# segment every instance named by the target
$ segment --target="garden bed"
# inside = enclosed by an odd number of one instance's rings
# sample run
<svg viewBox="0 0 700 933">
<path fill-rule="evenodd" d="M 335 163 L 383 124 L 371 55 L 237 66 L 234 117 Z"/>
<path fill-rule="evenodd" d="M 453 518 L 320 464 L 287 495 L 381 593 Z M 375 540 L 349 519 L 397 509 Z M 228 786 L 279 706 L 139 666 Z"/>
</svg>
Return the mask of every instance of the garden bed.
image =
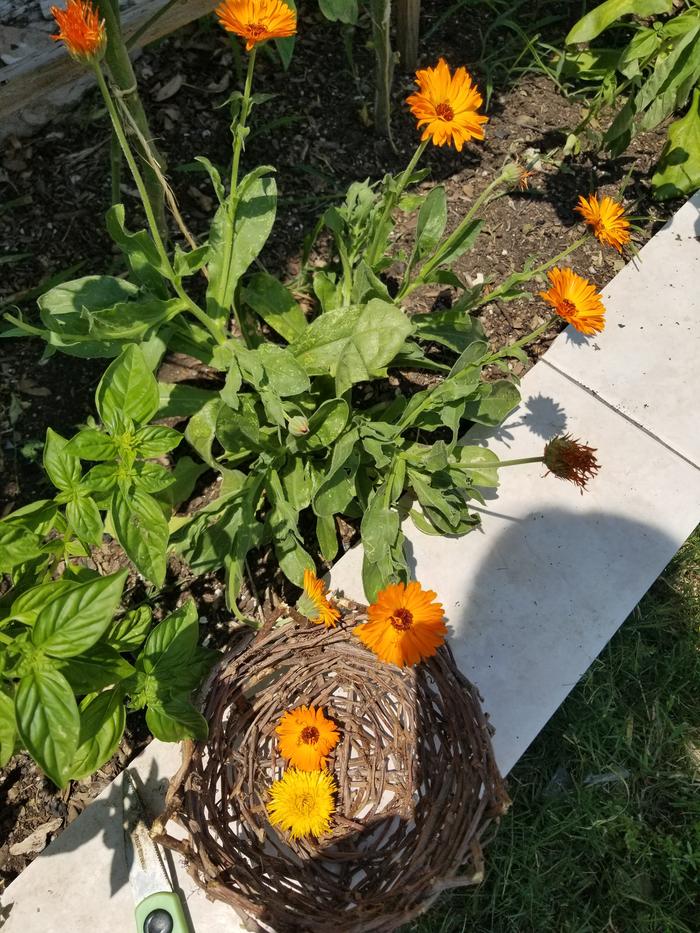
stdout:
<svg viewBox="0 0 700 933">
<path fill-rule="evenodd" d="M 363 122 L 371 95 L 372 54 L 357 41 L 354 60 L 357 81 L 346 66 L 339 29 L 314 15 L 305 19 L 290 71 L 283 76 L 273 61 L 262 58 L 258 89 L 279 96 L 256 109 L 245 162 L 275 164 L 281 196 L 277 223 L 262 259 L 264 267 L 294 274 L 304 237 L 322 208 L 340 198 L 350 181 L 367 176 L 377 178 L 406 164 L 415 146 L 415 128 L 401 104 L 411 85 L 410 77 L 396 76 L 395 152 Z M 81 260 L 80 275 L 121 269 L 99 219 L 108 203 L 109 134 L 95 96 L 89 94 L 77 110 L 61 116 L 36 139 L 11 140 L 2 165 L 3 211 L 0 215 L 0 239 L 11 260 L 5 264 L 0 301 L 32 308 L 22 297 L 44 278 Z M 222 33 L 206 20 L 145 51 L 138 64 L 142 95 L 151 113 L 152 127 L 162 150 L 170 155 L 169 174 L 182 209 L 191 218 L 194 235 L 203 235 L 214 202 L 207 177 L 194 169 L 193 156 L 204 153 L 217 164 L 228 159 L 227 110 L 213 110 L 238 84 L 231 47 Z M 532 177 L 530 189 L 502 197 L 487 208 L 480 250 L 465 255 L 456 270 L 470 279 L 521 269 L 530 256 L 541 262 L 569 245 L 577 195 L 591 192 L 616 193 L 624 176 L 631 174 L 624 198 L 636 204 L 632 213 L 641 216 L 640 245 L 671 212 L 675 205 L 655 206 L 644 178 L 663 146 L 663 131 L 638 136 L 629 154 L 614 163 L 583 157 L 558 164 L 544 162 Z M 68 435 L 92 412 L 92 393 L 105 363 L 57 356 L 38 366 L 43 347 L 34 341 L 7 342 L 0 367 L 3 514 L 43 493 L 40 446 L 47 426 Z M 501 69 L 491 102 L 486 142 L 460 153 L 431 151 L 430 167 L 447 188 L 452 226 L 505 161 L 532 149 L 544 155 L 564 143 L 561 128 L 575 124 L 579 106 L 566 101 L 544 75 L 509 76 Z M 47 825 L 44 841 L 73 819 L 148 740 L 141 725 L 135 721 L 118 757 L 91 779 L 58 793 L 25 756 L 14 758 L 0 776 L 3 817 L 0 826 L 0 875 L 5 883 L 11 880 L 41 848 L 41 838 L 31 852 L 12 852 L 12 847 Z M 198 601 L 210 642 L 223 647 L 236 635 L 216 577 L 193 580 L 185 567 L 171 563 L 165 603 L 191 591 Z M 466 61 L 481 82 L 474 14 L 470 11 L 445 24 L 422 46 L 421 61 L 430 62 L 443 53 L 452 63 Z M 530 302 L 486 305 L 480 315 L 487 334 L 497 348 L 545 320 Z M 261 555 L 259 566 L 252 568 L 255 588 L 244 589 L 240 608 L 253 614 L 257 598 L 269 605 L 287 590 L 268 555 Z M 590 240 L 574 259 L 575 268 L 602 287 L 624 262 Z M 436 287 L 422 292 L 411 311 L 427 311 L 450 303 L 450 290 Z M 426 27 L 435 19 L 440 3 L 424 4 Z M 555 334 L 554 330 L 530 350 L 534 361 Z M 115 555 L 107 550 L 99 558 L 111 570 Z M 212 490 L 204 483 L 194 509 Z M 354 531 L 349 525 L 344 544 L 353 543 Z M 523 374 L 525 364 L 515 363 L 515 374 Z M 399 224 L 399 238 L 409 231 Z"/>
</svg>

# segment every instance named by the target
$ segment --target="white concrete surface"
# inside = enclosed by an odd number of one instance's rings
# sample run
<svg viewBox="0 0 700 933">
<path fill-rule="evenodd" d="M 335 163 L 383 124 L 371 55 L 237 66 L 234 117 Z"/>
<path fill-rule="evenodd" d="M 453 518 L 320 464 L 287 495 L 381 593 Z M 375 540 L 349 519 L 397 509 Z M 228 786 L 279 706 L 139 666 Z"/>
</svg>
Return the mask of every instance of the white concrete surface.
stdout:
<svg viewBox="0 0 700 933">
<path fill-rule="evenodd" d="M 505 458 L 537 455 L 548 438 L 565 430 L 597 447 L 601 470 L 584 494 L 535 465 L 504 469 L 499 493 L 482 509 L 483 527 L 459 540 L 424 536 L 408 524 L 416 579 L 439 592 L 451 629 L 451 644 L 462 670 L 478 685 L 496 730 L 495 749 L 501 768 L 507 773 L 700 519 L 700 434 L 695 408 L 700 395 L 698 371 L 698 197 L 694 198 L 642 251 L 639 269 L 630 263 L 605 290 L 607 330 L 593 340 L 581 341 L 570 330 L 561 335 L 545 357 L 523 380 L 523 403 L 498 431 L 482 440 Z M 118 779 L 6 890 L 1 902 L 7 918 L 3 933 L 88 933 L 96 928 L 125 933 L 135 928 L 121 840 L 121 785 Z M 178 864 L 177 875 L 196 933 L 231 933 L 243 929 L 231 909 L 207 901 Z M 155 741 L 136 762 L 154 808 L 179 760 L 178 749 Z M 361 600 L 360 549 L 353 550 L 333 568 L 332 583 Z"/>
<path fill-rule="evenodd" d="M 605 400 L 668 446 L 696 464 L 700 463 L 700 417 L 698 413 L 700 350 L 700 195 L 699 191 L 673 217 L 614 278 L 602 292 L 607 311 L 605 331 L 588 341 L 570 329 L 557 339 L 544 358 L 546 364 L 554 367 Z"/>
</svg>

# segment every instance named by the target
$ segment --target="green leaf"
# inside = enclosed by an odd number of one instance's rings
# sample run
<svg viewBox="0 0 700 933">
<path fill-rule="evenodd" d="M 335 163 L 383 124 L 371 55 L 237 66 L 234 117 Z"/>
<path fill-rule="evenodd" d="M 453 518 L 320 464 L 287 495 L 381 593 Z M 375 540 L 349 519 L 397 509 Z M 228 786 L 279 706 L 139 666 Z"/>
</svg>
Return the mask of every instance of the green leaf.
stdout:
<svg viewBox="0 0 700 933">
<path fill-rule="evenodd" d="M 357 0 L 319 0 L 319 7 L 324 16 L 330 21 L 339 21 L 347 24 L 356 25 L 358 17 L 358 4 Z"/>
<path fill-rule="evenodd" d="M 343 513 L 355 495 L 356 489 L 355 479 L 360 460 L 358 452 L 352 452 L 348 458 L 341 464 L 337 466 L 332 462 L 329 474 L 320 485 L 313 498 L 313 512 L 320 518 L 328 518 L 338 513 Z"/>
<path fill-rule="evenodd" d="M 494 452 L 486 448 L 475 446 L 457 446 L 452 452 L 457 461 L 456 467 L 466 473 L 474 485 L 489 487 L 497 487 L 499 482 L 498 477 L 498 468 L 499 458 Z"/>
<path fill-rule="evenodd" d="M 80 730 L 80 716 L 75 698 L 68 682 L 59 672 L 52 670 L 35 670 L 22 678 L 17 688 L 15 699 L 15 713 L 19 735 L 24 745 L 35 760 L 57 786 L 64 787 L 69 778 L 72 762 L 78 746 Z"/>
<path fill-rule="evenodd" d="M 183 438 L 182 434 L 171 428 L 154 425 L 147 425 L 138 430 L 134 437 L 134 448 L 139 456 L 143 458 L 155 458 L 160 457 L 177 447 Z"/>
<path fill-rule="evenodd" d="M 118 651 L 133 651 L 141 647 L 152 623 L 152 614 L 149 606 L 143 605 L 135 609 L 127 612 L 122 619 L 115 622 L 105 636 L 106 643 Z"/>
<path fill-rule="evenodd" d="M 88 495 L 76 493 L 74 497 L 66 503 L 66 519 L 71 527 L 82 541 L 97 546 L 101 543 L 104 529 L 101 513 L 95 501 Z"/>
<path fill-rule="evenodd" d="M 260 252 L 266 241 L 274 223 L 276 208 L 276 183 L 273 177 L 255 177 L 252 173 L 240 183 L 237 195 L 233 236 L 233 248 L 229 257 L 226 250 L 226 231 L 230 224 L 229 198 L 220 205 L 214 218 L 209 240 L 209 259 L 208 266 L 209 284 L 207 290 L 207 311 L 212 318 L 219 319 L 227 317 L 230 311 L 236 284 Z"/>
<path fill-rule="evenodd" d="M 398 352 L 413 328 L 405 314 L 397 306 L 373 298 L 368 304 L 329 311 L 312 322 L 301 337 L 294 342 L 290 348 L 310 376 L 329 373 L 336 379 L 336 391 L 340 395 L 353 384 L 385 375 L 387 366 Z"/>
<path fill-rule="evenodd" d="M 176 685 L 177 669 L 186 665 L 196 649 L 199 632 L 197 610 L 194 601 L 190 599 L 182 606 L 157 625 L 149 635 L 137 663 L 148 673 L 154 673 L 160 679 L 169 675 L 175 678 L 172 685 Z"/>
<path fill-rule="evenodd" d="M 175 417 L 188 418 L 196 414 L 203 408 L 205 404 L 217 398 L 217 393 L 212 391 L 188 385 L 184 383 L 171 384 L 159 382 L 159 407 L 156 413 L 157 418 Z"/>
<path fill-rule="evenodd" d="M 135 486 L 144 493 L 158 493 L 168 488 L 174 481 L 174 477 L 172 473 L 160 464 L 149 462 L 136 462 L 132 475 L 132 479 Z M 161 498 L 159 501 L 168 501 Z"/>
<path fill-rule="evenodd" d="M 185 253 L 176 243 L 173 259 L 173 269 L 177 277 L 182 278 L 190 276 L 199 271 L 206 263 L 209 257 L 209 245 L 205 244 L 189 251 Z"/>
<path fill-rule="evenodd" d="M 174 468 L 170 473 L 171 481 L 162 493 L 158 495 L 158 499 L 168 503 L 172 510 L 176 509 L 186 500 L 190 497 L 195 487 L 197 480 L 207 469 L 207 464 L 197 462 L 187 455 L 179 458 Z"/>
<path fill-rule="evenodd" d="M 115 459 L 117 455 L 117 446 L 115 442 L 110 436 L 95 429 L 89 428 L 82 430 L 67 442 L 67 452 L 82 459 L 97 461 L 106 461 Z"/>
<path fill-rule="evenodd" d="M 321 404 L 308 420 L 308 434 L 301 439 L 301 445 L 307 449 L 314 450 L 329 448 L 332 443 L 339 437 L 348 422 L 350 411 L 348 404 L 344 399 L 335 398 L 328 400 Z"/>
<path fill-rule="evenodd" d="M 103 422 L 111 428 L 116 427 L 125 415 L 138 425 L 147 422 L 153 417 L 159 406 L 159 392 L 157 382 L 147 364 L 142 352 L 138 346 L 132 344 L 126 347 L 119 356 L 108 368 L 99 383 L 96 394 L 97 409 Z"/>
<path fill-rule="evenodd" d="M 655 198 L 662 200 L 692 194 L 700 185 L 700 89 L 696 88 L 688 111 L 684 117 L 672 123 L 668 130 L 668 137 L 652 180 Z"/>
<path fill-rule="evenodd" d="M 116 649 L 106 644 L 98 643 L 79 656 L 61 661 L 58 669 L 65 676 L 76 696 L 90 694 L 111 686 L 133 675 L 136 670 L 119 653 Z"/>
<path fill-rule="evenodd" d="M 43 553 L 42 541 L 36 534 L 20 526 L 0 521 L 0 573 L 11 573 L 14 568 L 38 557 Z"/>
<path fill-rule="evenodd" d="M 113 495 L 111 505 L 111 516 L 118 540 L 140 573 L 158 586 L 162 586 L 165 579 L 166 565 L 166 551 L 169 535 L 168 523 L 158 503 L 148 494 L 136 488 L 126 497 L 118 488 Z"/>
<path fill-rule="evenodd" d="M 97 276 L 93 275 L 80 278 L 57 286 L 51 289 L 38 299 L 38 304 L 42 321 L 48 329 L 57 333 L 81 333 L 87 336 L 88 330 L 87 323 L 83 316 L 84 311 L 94 312 L 114 307 L 115 305 L 135 299 L 139 293 L 138 287 L 123 279 L 107 276 Z M 83 318 L 82 324 L 78 323 Z"/>
<path fill-rule="evenodd" d="M 113 204 L 106 213 L 106 227 L 111 238 L 128 257 L 131 265 L 137 274 L 149 267 L 157 271 L 163 276 L 167 276 L 168 270 L 163 261 L 154 242 L 148 233 L 144 230 L 132 233 L 127 230 L 125 224 L 125 209 L 123 204 Z"/>
<path fill-rule="evenodd" d="M 505 418 L 520 402 L 520 394 L 516 386 L 508 380 L 499 380 L 492 383 L 482 384 L 480 388 L 480 398 L 467 402 L 462 418 L 490 426 L 499 426 Z"/>
<path fill-rule="evenodd" d="M 417 221 L 414 257 L 418 259 L 433 251 L 440 241 L 447 223 L 447 206 L 445 189 L 441 186 L 435 186 L 430 192 L 421 206 Z"/>
<path fill-rule="evenodd" d="M 17 730 L 15 721 L 14 702 L 4 691 L 0 691 L 0 768 L 4 767 L 12 756 L 15 750 Z"/>
<path fill-rule="evenodd" d="M 32 587 L 19 595 L 11 605 L 11 617 L 19 619 L 29 625 L 33 625 L 39 612 L 60 596 L 70 591 L 76 582 L 63 578 L 55 580 Z"/>
<path fill-rule="evenodd" d="M 363 581 L 366 597 L 373 602 L 379 590 L 394 578 L 394 563 L 392 553 L 401 536 L 398 511 L 389 507 L 385 499 L 385 487 L 379 487 L 372 496 L 361 521 L 361 534 L 364 551 L 363 566 Z"/>
<path fill-rule="evenodd" d="M 68 441 L 49 427 L 46 432 L 46 439 L 43 454 L 43 461 L 44 467 L 52 483 L 60 490 L 68 490 L 77 484 L 81 477 L 81 468 L 79 458 L 65 450 Z"/>
<path fill-rule="evenodd" d="M 114 755 L 122 738 L 126 722 L 126 713 L 121 692 L 115 688 L 86 699 L 81 703 L 79 744 L 70 767 L 70 776 L 72 780 L 81 780 L 92 774 Z"/>
<path fill-rule="evenodd" d="M 208 732 L 207 722 L 201 714 L 186 700 L 180 697 L 174 697 L 162 703 L 149 705 L 146 714 L 146 723 L 155 737 L 166 742 L 179 742 L 189 738 L 201 740 L 206 739 Z"/>
<path fill-rule="evenodd" d="M 67 658 L 80 654 L 93 645 L 107 629 L 118 605 L 128 571 L 124 570 L 108 576 L 99 577 L 84 583 L 76 582 L 62 589 L 58 596 L 38 613 L 31 635 L 33 644 L 47 654 L 57 658 Z"/>
<path fill-rule="evenodd" d="M 461 353 L 475 340 L 480 340 L 484 338 L 484 332 L 479 320 L 474 318 L 465 311 L 454 308 L 416 315 L 411 319 L 416 328 L 416 335 L 422 339 L 440 343 L 457 353 Z"/>
<path fill-rule="evenodd" d="M 280 568 L 288 579 L 296 586 L 303 586 L 304 570 L 314 570 L 315 565 L 313 560 L 294 534 L 287 534 L 274 538 L 274 550 Z"/>
<path fill-rule="evenodd" d="M 208 402 L 190 419 L 185 432 L 185 438 L 199 455 L 204 462 L 213 467 L 217 466 L 212 452 L 212 448 L 216 435 L 216 428 L 219 412 L 222 406 L 221 400 L 216 396 Z"/>
<path fill-rule="evenodd" d="M 257 351 L 266 377 L 273 390 L 282 398 L 298 395 L 310 389 L 310 382 L 309 377 L 290 350 L 271 343 L 264 343 Z"/>
<path fill-rule="evenodd" d="M 323 559 L 330 562 L 336 557 L 339 546 L 338 535 L 335 520 L 332 514 L 328 516 L 317 517 L 316 524 L 316 534 L 321 554 Z"/>
<path fill-rule="evenodd" d="M 225 190 L 219 170 L 213 165 L 209 159 L 201 156 L 196 156 L 195 161 L 200 163 L 204 167 L 208 174 L 212 183 L 213 188 L 220 204 L 225 200 Z"/>
<path fill-rule="evenodd" d="M 258 272 L 251 277 L 242 291 L 242 299 L 249 306 L 274 330 L 288 342 L 292 342 L 304 332 L 308 323 L 303 311 L 290 292 L 279 280 L 265 272 Z"/>
<path fill-rule="evenodd" d="M 590 41 L 605 30 L 617 20 L 624 16 L 632 14 L 640 18 L 644 18 L 668 12 L 672 9 L 672 0 L 607 0 L 588 13 L 577 22 L 567 35 L 565 41 L 567 45 Z"/>
<path fill-rule="evenodd" d="M 438 266 L 449 265 L 470 249 L 482 229 L 483 221 L 476 219 L 463 226 L 459 226 L 453 233 L 449 235 L 437 249 L 434 256 L 423 265 L 419 273 L 419 278 L 425 282 L 433 282 L 433 273 L 437 274 Z"/>
</svg>

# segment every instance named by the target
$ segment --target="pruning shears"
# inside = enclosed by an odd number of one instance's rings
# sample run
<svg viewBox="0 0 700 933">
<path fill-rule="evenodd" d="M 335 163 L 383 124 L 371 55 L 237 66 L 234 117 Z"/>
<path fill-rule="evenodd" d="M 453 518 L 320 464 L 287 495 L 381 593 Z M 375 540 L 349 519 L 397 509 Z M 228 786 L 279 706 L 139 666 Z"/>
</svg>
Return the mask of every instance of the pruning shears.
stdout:
<svg viewBox="0 0 700 933">
<path fill-rule="evenodd" d="M 124 844 L 129 880 L 135 904 L 136 933 L 190 933 L 179 896 L 174 892 L 157 845 L 150 836 L 143 805 L 132 775 L 127 769 L 123 776 L 123 810 Z"/>
</svg>

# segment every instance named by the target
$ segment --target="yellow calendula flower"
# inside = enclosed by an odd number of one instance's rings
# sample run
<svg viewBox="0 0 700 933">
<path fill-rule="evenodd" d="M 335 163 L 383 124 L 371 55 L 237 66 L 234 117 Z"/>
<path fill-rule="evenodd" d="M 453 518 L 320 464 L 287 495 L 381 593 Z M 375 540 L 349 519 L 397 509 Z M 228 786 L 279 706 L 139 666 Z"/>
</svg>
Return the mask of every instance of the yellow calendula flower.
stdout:
<svg viewBox="0 0 700 933">
<path fill-rule="evenodd" d="M 539 292 L 540 297 L 553 307 L 556 313 L 584 335 L 591 335 L 603 331 L 605 324 L 604 318 L 605 310 L 601 296 L 593 284 L 566 267 L 551 269 L 547 274 L 552 286 L 546 291 Z"/>
<path fill-rule="evenodd" d="M 66 8 L 51 7 L 51 12 L 59 28 L 59 33 L 51 36 L 54 41 L 63 41 L 72 57 L 84 63 L 99 59 L 103 56 L 107 40 L 104 20 L 100 19 L 91 2 L 87 0 L 68 0 Z"/>
<path fill-rule="evenodd" d="M 405 585 L 401 583 L 389 585 L 379 593 L 376 600 L 368 609 L 368 621 L 355 627 L 354 634 L 383 661 L 400 667 L 413 665 L 424 659 L 431 657 L 444 642 L 447 632 L 442 605 L 435 601 L 436 593 L 422 588 L 418 582 L 413 581 Z"/>
<path fill-rule="evenodd" d="M 295 35 L 297 24 L 297 12 L 280 0 L 224 0 L 215 10 L 220 23 L 225 30 L 239 36 L 246 41 L 246 50 L 250 51 L 257 44 L 273 38 L 283 38 Z"/>
<path fill-rule="evenodd" d="M 338 743 L 340 736 L 336 725 L 324 715 L 323 709 L 310 706 L 301 706 L 293 710 L 285 712 L 275 730 L 279 738 L 280 753 L 292 766 L 308 772 L 326 767 L 327 756 Z"/>
<path fill-rule="evenodd" d="M 304 573 L 304 584 L 303 591 L 297 603 L 297 609 L 301 614 L 314 623 L 323 624 L 328 628 L 334 627 L 340 617 L 340 611 L 327 599 L 325 586 L 313 571 L 306 569 Z"/>
<path fill-rule="evenodd" d="M 624 207 L 606 195 L 599 201 L 597 196 L 592 194 L 587 198 L 579 195 L 578 204 L 575 209 L 582 217 L 597 238 L 602 244 L 611 246 L 621 253 L 622 247 L 630 241 L 629 222 L 624 215 Z"/>
<path fill-rule="evenodd" d="M 441 58 L 436 66 L 416 71 L 416 80 L 419 90 L 408 97 L 406 101 L 417 120 L 417 128 L 425 127 L 421 136 L 422 142 L 431 139 L 436 146 L 454 145 L 457 151 L 461 151 L 463 144 L 471 139 L 484 139 L 483 126 L 489 118 L 477 112 L 483 100 L 466 69 L 462 67 L 457 68 L 453 76 L 445 59 Z"/>
<path fill-rule="evenodd" d="M 334 796 L 337 791 L 337 786 L 332 776 L 326 771 L 303 771 L 291 768 L 270 788 L 267 810 L 271 824 L 289 833 L 292 839 L 312 835 L 318 838 L 329 831 L 331 827 L 331 818 L 335 810 Z"/>
</svg>

